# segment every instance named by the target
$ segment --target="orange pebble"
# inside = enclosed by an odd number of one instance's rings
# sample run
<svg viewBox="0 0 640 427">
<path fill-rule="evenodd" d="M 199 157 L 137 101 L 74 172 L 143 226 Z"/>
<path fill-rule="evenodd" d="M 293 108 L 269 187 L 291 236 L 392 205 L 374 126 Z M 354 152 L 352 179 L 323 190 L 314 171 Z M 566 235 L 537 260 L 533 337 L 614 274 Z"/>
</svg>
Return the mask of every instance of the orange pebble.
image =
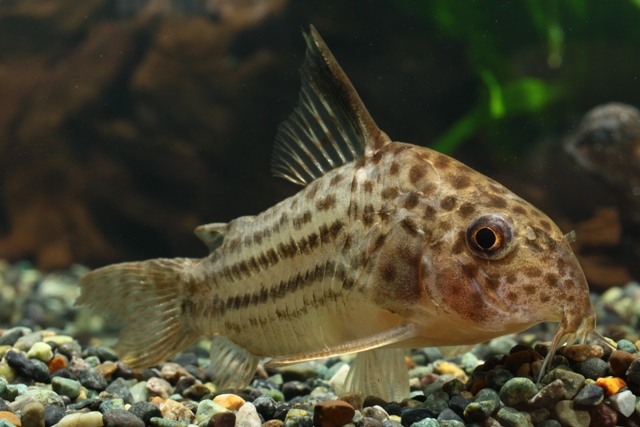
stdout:
<svg viewBox="0 0 640 427">
<path fill-rule="evenodd" d="M 487 384 L 483 379 L 477 379 L 472 385 L 470 391 L 473 395 L 474 395 L 481 390 L 489 386 Z"/>
<path fill-rule="evenodd" d="M 21 420 L 14 414 L 8 411 L 0 411 L 0 419 L 3 419 L 8 421 L 17 427 L 21 427 Z"/>
<path fill-rule="evenodd" d="M 52 359 L 48 362 L 48 364 L 49 370 L 51 374 L 59 370 L 67 367 L 66 360 L 62 357 L 56 357 Z"/>
<path fill-rule="evenodd" d="M 620 378 L 616 377 L 607 377 L 605 378 L 598 378 L 595 384 L 596 385 L 604 389 L 606 398 L 618 393 L 621 389 L 626 386 L 626 382 Z"/>
</svg>

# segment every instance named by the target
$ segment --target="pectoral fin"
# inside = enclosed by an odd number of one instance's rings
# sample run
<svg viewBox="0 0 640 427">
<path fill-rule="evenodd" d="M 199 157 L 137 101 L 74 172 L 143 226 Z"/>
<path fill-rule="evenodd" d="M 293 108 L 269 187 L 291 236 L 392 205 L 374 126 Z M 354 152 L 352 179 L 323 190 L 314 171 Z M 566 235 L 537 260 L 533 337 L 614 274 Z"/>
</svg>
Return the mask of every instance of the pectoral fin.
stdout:
<svg viewBox="0 0 640 427">
<path fill-rule="evenodd" d="M 365 351 L 357 355 L 351 366 L 345 382 L 345 391 L 349 393 L 360 391 L 365 396 L 373 395 L 388 401 L 394 401 L 399 402 L 408 397 L 410 392 L 409 377 L 403 349 L 388 348 Z"/>
<path fill-rule="evenodd" d="M 448 358 L 457 356 L 472 351 L 477 344 L 473 344 L 471 345 L 449 346 L 443 346 L 439 347 L 440 350 L 444 358 Z"/>
<path fill-rule="evenodd" d="M 387 346 L 396 343 L 408 340 L 418 336 L 418 329 L 415 325 L 403 323 L 393 328 L 383 332 L 321 350 L 278 357 L 272 359 L 265 364 L 265 366 L 272 367 L 282 366 L 323 358 L 338 356 L 357 352 L 361 352 Z"/>
<path fill-rule="evenodd" d="M 253 377 L 259 364 L 260 358 L 224 336 L 217 336 L 212 339 L 210 350 L 210 357 L 211 361 L 210 374 L 213 382 L 219 390 L 230 388 L 239 389 L 248 385 Z"/>
</svg>

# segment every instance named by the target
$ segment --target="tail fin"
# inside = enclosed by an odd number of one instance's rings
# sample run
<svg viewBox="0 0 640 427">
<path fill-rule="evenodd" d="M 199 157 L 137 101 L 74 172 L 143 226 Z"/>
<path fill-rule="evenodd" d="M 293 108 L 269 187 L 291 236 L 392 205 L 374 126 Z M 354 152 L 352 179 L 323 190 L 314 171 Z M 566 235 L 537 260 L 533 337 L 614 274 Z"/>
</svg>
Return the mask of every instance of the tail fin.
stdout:
<svg viewBox="0 0 640 427">
<path fill-rule="evenodd" d="M 141 262 L 122 263 L 98 269 L 80 278 L 81 294 L 75 305 L 85 305 L 109 316 L 123 321 L 125 325 L 116 348 L 124 362 L 135 368 L 141 368 L 155 365 L 188 346 L 198 338 L 199 334 L 189 326 L 188 319 L 182 312 L 182 303 L 188 295 L 182 295 L 180 283 L 183 279 L 181 275 L 195 260 L 185 258 L 157 259 Z"/>
</svg>

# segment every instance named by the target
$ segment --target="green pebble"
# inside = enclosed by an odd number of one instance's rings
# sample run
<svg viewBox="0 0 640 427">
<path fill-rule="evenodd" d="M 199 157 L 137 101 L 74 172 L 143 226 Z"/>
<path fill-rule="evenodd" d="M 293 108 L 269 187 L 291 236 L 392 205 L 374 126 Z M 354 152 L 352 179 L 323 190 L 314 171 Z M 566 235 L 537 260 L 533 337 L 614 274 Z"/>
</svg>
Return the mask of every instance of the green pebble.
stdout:
<svg viewBox="0 0 640 427">
<path fill-rule="evenodd" d="M 100 364 L 101 363 L 99 358 L 96 356 L 89 356 L 85 358 L 84 359 L 85 363 L 91 367 L 94 367 Z"/>
<path fill-rule="evenodd" d="M 461 360 L 460 365 L 465 371 L 465 372 L 469 374 L 472 373 L 479 363 L 479 361 L 476 355 L 471 352 L 467 352 L 462 356 Z"/>
<path fill-rule="evenodd" d="M 273 384 L 281 386 L 284 383 L 283 378 L 281 374 L 276 374 L 268 378 L 268 381 L 272 382 Z"/>
<path fill-rule="evenodd" d="M 267 390 L 262 393 L 270 397 L 277 402 L 284 402 L 285 400 L 284 396 L 282 392 L 278 390 Z"/>
<path fill-rule="evenodd" d="M 573 399 L 583 386 L 584 386 L 585 378 L 584 376 L 574 372 L 573 371 L 556 369 L 555 371 L 555 378 L 562 380 L 563 384 L 563 388 L 565 391 L 565 397 L 568 399 Z"/>
<path fill-rule="evenodd" d="M 425 366 L 417 366 L 417 367 L 410 370 L 409 371 L 409 378 L 420 378 L 424 375 L 433 373 L 433 365 L 429 365 Z"/>
<path fill-rule="evenodd" d="M 463 422 L 456 420 L 440 420 L 439 422 L 439 426 L 442 427 L 465 427 L 465 425 Z"/>
<path fill-rule="evenodd" d="M 475 402 L 490 401 L 494 404 L 496 408 L 499 408 L 501 404 L 500 398 L 498 394 L 494 389 L 486 388 L 481 390 L 476 394 L 475 398 Z"/>
<path fill-rule="evenodd" d="M 153 417 L 150 419 L 150 423 L 152 426 L 159 427 L 186 427 L 188 423 L 167 419 L 166 419 L 159 417 Z"/>
<path fill-rule="evenodd" d="M 58 394 L 53 391 L 44 389 L 34 389 L 26 391 L 25 395 L 31 395 L 39 402 L 45 406 L 56 405 L 65 408 L 65 404 Z"/>
<path fill-rule="evenodd" d="M 218 413 L 225 412 L 232 412 L 227 409 L 209 399 L 205 399 L 200 401 L 197 407 L 196 414 L 196 423 L 199 424 L 203 422 L 207 421 L 214 415 Z"/>
<path fill-rule="evenodd" d="M 53 391 L 60 395 L 64 395 L 68 397 L 73 401 L 78 397 L 81 391 L 81 384 L 77 381 L 70 379 L 57 376 L 51 380 L 51 384 Z"/>
<path fill-rule="evenodd" d="M 53 352 L 51 347 L 47 344 L 43 342 L 34 343 L 27 353 L 27 357 L 31 359 L 36 359 L 46 363 L 46 362 L 50 361 L 53 357 Z"/>
<path fill-rule="evenodd" d="M 503 403 L 508 406 L 513 406 L 527 400 L 535 395 L 539 391 L 534 382 L 527 378 L 516 377 L 506 382 L 500 389 L 499 396 Z"/>
<path fill-rule="evenodd" d="M 0 362 L 0 378 L 4 378 L 9 382 L 13 381 L 17 375 L 14 369 L 9 366 L 5 363 L 4 362 Z"/>
<path fill-rule="evenodd" d="M 308 412 L 306 410 L 294 408 L 288 411 L 286 416 L 285 419 L 291 418 L 294 417 L 300 417 L 307 416 Z"/>
<path fill-rule="evenodd" d="M 309 416 L 295 416 L 290 418 L 286 418 L 284 423 L 284 427 L 313 427 L 313 419 Z"/>
<path fill-rule="evenodd" d="M 102 402 L 99 407 L 99 411 L 104 414 L 106 412 L 113 409 L 125 409 L 124 403 L 123 399 L 119 398 L 115 398 L 113 399 L 109 399 Z"/>
<path fill-rule="evenodd" d="M 15 348 L 22 351 L 27 351 L 36 343 L 41 342 L 43 337 L 41 332 L 32 332 L 27 334 L 26 334 L 19 338 L 13 346 Z"/>
<path fill-rule="evenodd" d="M 0 419 L 0 427 L 17 427 L 6 419 Z"/>
<path fill-rule="evenodd" d="M 316 376 L 325 380 L 329 380 L 331 378 L 329 377 L 328 376 L 329 368 L 327 368 L 324 364 L 318 363 L 314 365 L 315 374 Z"/>
<path fill-rule="evenodd" d="M 423 407 L 427 408 L 431 412 L 438 414 L 448 407 L 448 401 L 437 397 L 436 398 L 437 394 L 427 396 L 426 402 L 425 400 Z M 445 394 L 446 397 L 446 393 L 441 393 Z"/>
<path fill-rule="evenodd" d="M 489 342 L 489 349 L 494 353 L 505 355 L 508 355 L 510 351 L 517 343 L 512 337 L 506 336 L 495 338 Z"/>
<path fill-rule="evenodd" d="M 550 415 L 550 411 L 548 409 L 544 408 L 541 408 L 530 411 L 529 413 L 531 416 L 532 424 L 537 425 L 548 419 Z"/>
<path fill-rule="evenodd" d="M 41 403 L 37 402 L 31 402 L 22 407 L 22 412 L 21 419 L 22 427 L 45 427 L 45 408 Z"/>
<path fill-rule="evenodd" d="M 431 418 L 426 418 L 412 424 L 411 427 L 438 427 L 440 426 L 439 422 L 435 419 Z"/>
<path fill-rule="evenodd" d="M 148 390 L 146 387 L 146 381 L 142 381 L 130 387 L 130 391 L 132 395 L 134 403 L 137 402 L 146 402 L 148 399 Z"/>
<path fill-rule="evenodd" d="M 503 426 L 508 427 L 528 427 L 529 425 L 526 418 L 523 414 L 516 410 L 512 408 L 507 407 L 503 407 L 496 413 L 496 418 Z"/>
<path fill-rule="evenodd" d="M 622 350 L 628 352 L 632 354 L 636 354 L 638 352 L 633 342 L 630 341 L 625 339 L 622 339 L 617 342 L 617 348 L 618 350 Z"/>
<path fill-rule="evenodd" d="M 340 361 L 342 362 L 338 362 L 331 366 L 328 370 L 326 379 L 330 379 L 347 363 Z"/>
<path fill-rule="evenodd" d="M 478 401 L 470 403 L 464 410 L 464 418 L 472 422 L 482 422 L 493 414 L 492 413 L 499 407 L 493 401 L 489 400 L 482 401 Z"/>
<path fill-rule="evenodd" d="M 23 395 L 28 391 L 28 387 L 23 384 L 8 384 L 3 395 L 1 397 L 6 400 L 10 401 L 14 401 L 17 397 Z"/>
</svg>

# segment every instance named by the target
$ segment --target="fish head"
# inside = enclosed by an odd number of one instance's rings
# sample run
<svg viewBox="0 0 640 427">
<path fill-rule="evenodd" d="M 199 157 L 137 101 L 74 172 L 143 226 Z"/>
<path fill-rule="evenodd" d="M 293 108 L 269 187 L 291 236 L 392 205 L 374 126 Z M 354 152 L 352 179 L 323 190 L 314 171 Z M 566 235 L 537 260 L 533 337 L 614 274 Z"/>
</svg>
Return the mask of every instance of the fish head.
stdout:
<svg viewBox="0 0 640 427">
<path fill-rule="evenodd" d="M 505 334 L 518 332 L 540 322 L 559 322 L 553 348 L 585 337 L 595 326 L 595 317 L 585 276 L 570 246 L 569 240 L 548 216 L 495 181 L 450 158 L 442 162 L 440 154 L 431 152 L 426 158 L 430 175 L 438 177 L 438 189 L 426 204 L 417 208 L 430 210 L 431 215 L 422 222 L 429 238 L 422 250 L 420 278 L 424 292 L 437 311 L 447 313 L 454 323 L 458 319 L 462 340 L 478 342 Z"/>
</svg>

